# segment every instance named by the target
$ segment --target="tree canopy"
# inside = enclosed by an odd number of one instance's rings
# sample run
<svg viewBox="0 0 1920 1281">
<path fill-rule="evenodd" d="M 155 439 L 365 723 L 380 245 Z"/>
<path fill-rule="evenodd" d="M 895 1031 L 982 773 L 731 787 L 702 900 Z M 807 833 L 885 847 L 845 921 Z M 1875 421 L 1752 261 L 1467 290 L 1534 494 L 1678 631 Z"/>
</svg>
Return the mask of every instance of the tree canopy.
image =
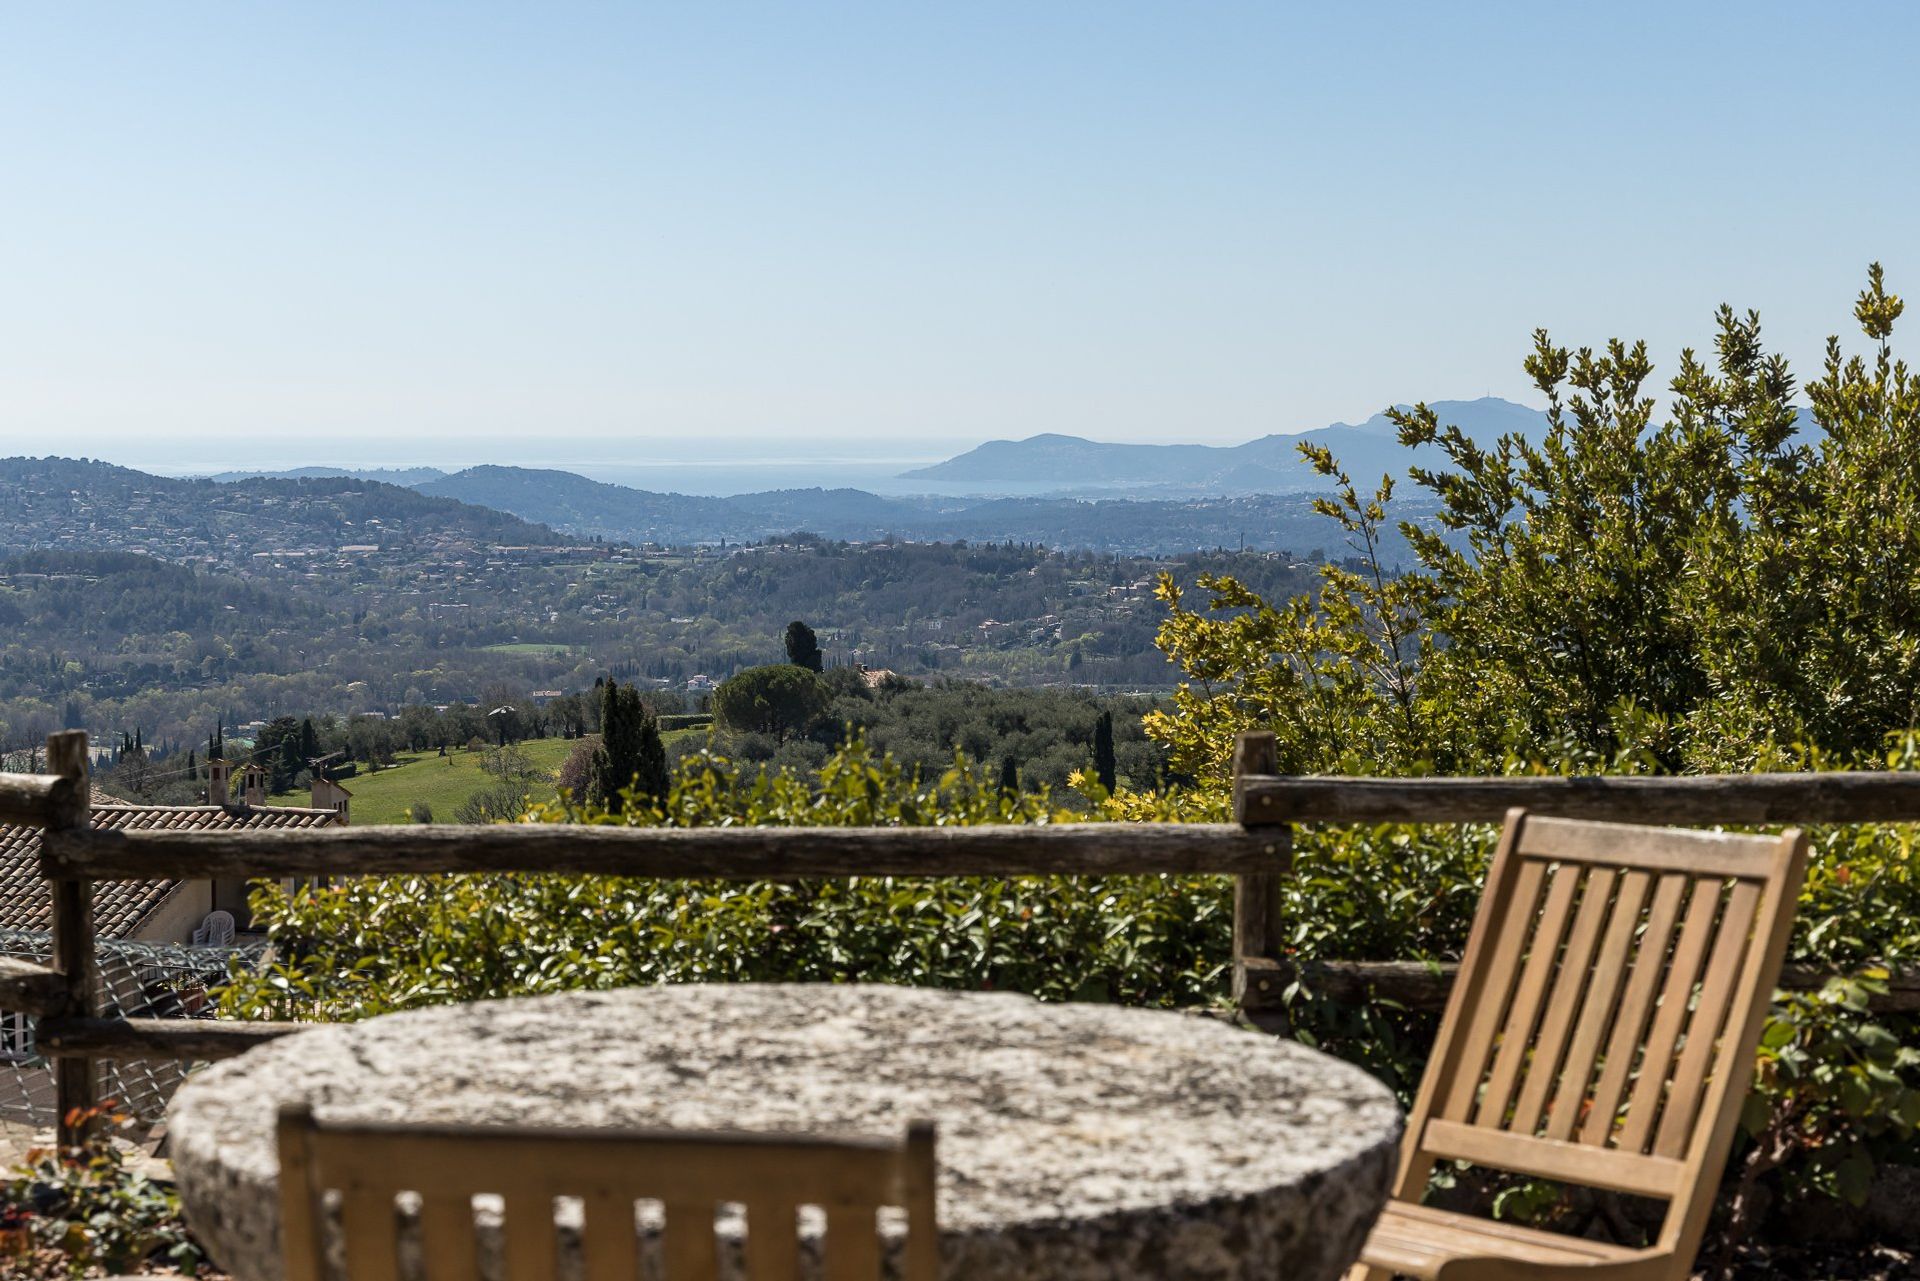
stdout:
<svg viewBox="0 0 1920 1281">
<path fill-rule="evenodd" d="M 784 635 L 784 647 L 790 664 L 818 673 L 823 670 L 823 660 L 815 632 L 803 621 L 795 620 L 787 625 Z"/>
<path fill-rule="evenodd" d="M 768 734 L 784 738 L 803 731 L 825 711 L 832 698 L 831 689 L 818 673 L 794 664 L 777 664 L 748 669 L 724 681 L 713 694 L 713 709 L 717 720 L 727 728 Z"/>
<path fill-rule="evenodd" d="M 593 751 L 588 771 L 586 802 L 615 813 L 627 810 L 629 798 L 635 801 L 664 798 L 669 783 L 665 753 L 656 718 L 635 687 L 609 680 L 602 686 L 600 707 L 601 739 Z"/>
<path fill-rule="evenodd" d="M 1782 356 L 1765 351 L 1758 314 L 1719 310 L 1712 359 L 1682 352 L 1664 422 L 1649 387 L 1654 367 L 1642 342 L 1569 350 L 1538 331 L 1525 366 L 1548 405 L 1549 430 L 1539 443 L 1512 434 L 1483 449 L 1422 405 L 1392 411 L 1403 444 L 1432 447 L 1446 466 L 1413 468 L 1410 479 L 1440 501 L 1436 526 L 1400 524 L 1419 565 L 1401 577 L 1383 570 L 1378 550 L 1395 486 L 1391 477 L 1364 494 L 1325 448 L 1302 447 L 1337 490 L 1320 505 L 1348 534 L 1362 567 L 1326 566 L 1317 593 L 1274 603 L 1226 575 L 1204 578 L 1208 609 L 1188 609 L 1178 586 L 1163 578 L 1163 646 L 1188 676 L 1172 711 L 1148 718 L 1180 768 L 1222 777 L 1234 730 L 1259 725 L 1279 732 L 1283 771 L 1500 772 L 1515 761 L 1567 768 L 1749 769 L 1794 744 L 1850 758 L 1882 750 L 1887 736 L 1920 723 L 1920 385 L 1890 348 L 1890 332 L 1903 307 L 1875 264 L 1854 311 L 1873 353 L 1850 357 L 1830 338 L 1820 375 L 1800 389 Z"/>
</svg>

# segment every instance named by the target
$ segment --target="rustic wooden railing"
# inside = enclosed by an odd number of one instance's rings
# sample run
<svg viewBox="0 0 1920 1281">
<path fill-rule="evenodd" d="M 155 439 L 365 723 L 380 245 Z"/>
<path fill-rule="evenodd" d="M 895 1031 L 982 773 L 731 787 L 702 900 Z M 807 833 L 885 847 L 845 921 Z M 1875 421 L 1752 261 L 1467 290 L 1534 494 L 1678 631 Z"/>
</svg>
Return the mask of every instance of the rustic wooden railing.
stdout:
<svg viewBox="0 0 1920 1281">
<path fill-rule="evenodd" d="M 300 1024 L 104 1017 L 99 1002 L 91 907 L 93 881 L 142 878 L 274 878 L 406 873 L 513 872 L 744 879 L 886 875 L 943 876 L 1221 874 L 1235 877 L 1233 999 L 1251 1018 L 1273 1018 L 1296 977 L 1337 998 L 1365 999 L 1378 992 L 1419 1008 L 1441 1004 L 1452 978 L 1448 968 L 1396 963 L 1315 962 L 1295 969 L 1281 959 L 1279 891 L 1291 866 L 1294 823 L 1497 823 L 1513 806 L 1552 815 L 1655 823 L 1920 821 L 1920 775 L 1855 773 L 1647 778 L 1378 779 L 1275 776 L 1275 740 L 1270 733 L 1243 733 L 1236 744 L 1233 824 L 1075 824 L 973 827 L 647 829 L 524 825 L 460 828 L 413 826 L 209 832 L 91 830 L 87 741 L 77 730 L 48 737 L 49 775 L 0 775 L 0 821 L 44 827 L 41 867 L 53 894 L 53 965 L 0 959 L 0 1009 L 38 1015 L 38 1046 L 55 1063 L 61 1143 L 81 1139 L 80 1117 L 97 1102 L 96 1060 L 143 1056 L 192 1061 L 222 1058 L 297 1030 Z M 1882 1007 L 1920 1010 L 1920 974 L 1897 979 Z M 1800 969 L 1787 975 L 1789 985 L 1817 985 L 1823 975 Z"/>
</svg>

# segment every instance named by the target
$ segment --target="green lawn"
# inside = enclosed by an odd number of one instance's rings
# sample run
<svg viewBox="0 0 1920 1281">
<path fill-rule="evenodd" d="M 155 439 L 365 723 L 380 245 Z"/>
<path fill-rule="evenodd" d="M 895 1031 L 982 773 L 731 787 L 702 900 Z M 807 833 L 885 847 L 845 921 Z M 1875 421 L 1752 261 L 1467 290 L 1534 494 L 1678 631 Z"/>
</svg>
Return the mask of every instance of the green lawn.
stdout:
<svg viewBox="0 0 1920 1281">
<path fill-rule="evenodd" d="M 397 764 L 374 773 L 365 772 L 341 782 L 352 794 L 349 819 L 354 826 L 411 822 L 409 811 L 422 802 L 430 808 L 436 823 L 454 822 L 461 804 L 496 780 L 482 768 L 484 754 L 459 748 L 442 757 L 432 752 L 399 754 Z M 570 739 L 525 740 L 515 746 L 545 778 L 531 789 L 532 800 L 552 800 L 556 795 L 554 781 L 574 742 Z M 305 806 L 311 801 L 305 792 L 272 796 L 271 803 Z M 675 730 L 662 735 L 667 742 L 683 734 L 705 731 Z"/>
<path fill-rule="evenodd" d="M 408 811 L 417 804 L 426 803 L 437 822 L 452 822 L 464 801 L 496 781 L 482 769 L 483 753 L 460 748 L 441 758 L 433 752 L 401 754 L 395 766 L 341 781 L 352 794 L 349 819 L 354 826 L 410 822 Z M 553 780 L 574 742 L 564 739 L 527 740 L 516 746 L 546 778 L 532 792 L 536 800 L 551 800 L 555 794 Z M 300 793 L 273 798 L 280 803 L 305 805 L 310 802 Z"/>
</svg>

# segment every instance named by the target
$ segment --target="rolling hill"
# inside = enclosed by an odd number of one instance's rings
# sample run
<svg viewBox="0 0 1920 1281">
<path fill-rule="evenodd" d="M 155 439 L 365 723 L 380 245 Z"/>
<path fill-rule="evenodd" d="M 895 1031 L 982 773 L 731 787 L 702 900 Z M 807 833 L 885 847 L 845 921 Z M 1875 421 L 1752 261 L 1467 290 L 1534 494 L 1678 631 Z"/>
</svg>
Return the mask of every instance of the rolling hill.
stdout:
<svg viewBox="0 0 1920 1281">
<path fill-rule="evenodd" d="M 1303 552 L 1340 547 L 1337 527 L 1313 510 L 1310 492 L 1169 498 L 1134 495 L 1076 498 L 887 498 L 856 490 L 786 490 L 724 498 L 701 498 L 628 489 L 557 471 L 488 467 L 457 473 L 433 484 L 432 492 L 499 507 L 574 537 L 680 545 L 784 538 L 799 531 L 858 543 L 896 538 L 916 542 L 954 541 L 1031 543 L 1063 549 L 1158 556 L 1218 547 Z M 1432 512 L 1432 501 L 1409 490 L 1395 508 L 1398 516 L 1422 521 Z M 1385 550 L 1389 561 L 1404 562 L 1410 553 L 1396 530 L 1388 531 Z"/>
<path fill-rule="evenodd" d="M 297 479 L 247 479 L 228 483 L 158 476 L 85 458 L 0 458 L 0 553 L 42 549 L 85 551 L 124 550 L 172 560 L 232 565 L 279 550 L 325 551 L 369 546 L 396 551 L 453 545 L 549 545 L 571 541 L 518 516 L 397 485 L 338 476 Z"/>
<path fill-rule="evenodd" d="M 1424 453 L 1400 445 L 1396 429 L 1383 412 L 1359 424 L 1338 423 L 1305 432 L 1267 435 L 1236 446 L 1120 444 L 1050 433 L 1015 441 L 995 440 L 941 463 L 904 473 L 904 477 L 989 484 L 1028 481 L 1037 476 L 1057 477 L 1065 490 L 1085 486 L 1144 486 L 1158 492 L 1177 488 L 1212 495 L 1303 492 L 1327 488 L 1298 450 L 1300 443 L 1325 444 L 1356 479 L 1388 473 L 1400 475 Z M 1544 413 L 1490 396 L 1472 401 L 1440 401 L 1432 405 L 1442 422 L 1454 424 L 1482 444 L 1509 432 L 1537 439 L 1546 431 Z"/>
</svg>

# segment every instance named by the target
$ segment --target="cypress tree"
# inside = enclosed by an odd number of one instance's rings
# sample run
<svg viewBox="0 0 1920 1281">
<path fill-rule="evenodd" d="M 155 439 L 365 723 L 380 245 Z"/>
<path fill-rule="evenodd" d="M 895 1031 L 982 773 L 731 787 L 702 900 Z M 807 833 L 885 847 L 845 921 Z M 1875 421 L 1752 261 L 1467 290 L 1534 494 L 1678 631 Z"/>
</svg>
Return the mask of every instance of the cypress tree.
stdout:
<svg viewBox="0 0 1920 1281">
<path fill-rule="evenodd" d="M 1011 754 L 1002 758 L 999 782 L 999 792 L 1011 796 L 1018 795 L 1020 788 L 1018 764 Z"/>
<path fill-rule="evenodd" d="M 784 642 L 789 662 L 817 673 L 823 671 L 823 660 L 814 631 L 804 621 L 796 620 L 789 624 L 785 631 Z"/>
<path fill-rule="evenodd" d="M 1113 719 L 1111 711 L 1102 711 L 1096 721 L 1093 739 L 1094 769 L 1099 782 L 1107 791 L 1112 792 L 1117 787 L 1117 771 L 1113 735 Z"/>
<path fill-rule="evenodd" d="M 601 693 L 601 744 L 594 752 L 589 770 L 587 802 L 617 813 L 628 808 L 622 792 L 630 788 L 635 801 L 664 799 L 668 786 L 666 759 L 656 717 L 641 699 L 637 687 L 608 680 Z"/>
</svg>

